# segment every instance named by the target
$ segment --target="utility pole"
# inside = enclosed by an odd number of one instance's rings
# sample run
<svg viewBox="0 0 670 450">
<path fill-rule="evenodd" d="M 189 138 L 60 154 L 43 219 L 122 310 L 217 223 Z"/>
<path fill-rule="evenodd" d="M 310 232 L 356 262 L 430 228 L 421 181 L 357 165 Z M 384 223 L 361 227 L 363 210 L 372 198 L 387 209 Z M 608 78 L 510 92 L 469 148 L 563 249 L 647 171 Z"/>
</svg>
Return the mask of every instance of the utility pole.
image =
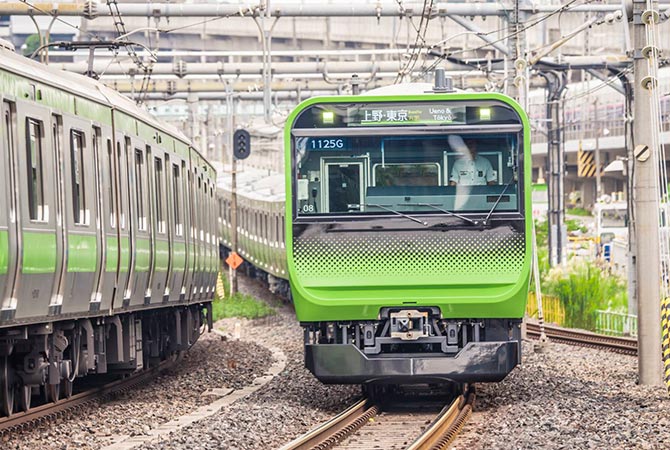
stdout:
<svg viewBox="0 0 670 450">
<path fill-rule="evenodd" d="M 601 130 L 600 122 L 599 118 L 598 99 L 596 96 L 593 103 L 594 107 L 594 121 L 596 125 L 595 144 L 595 154 L 596 176 L 596 204 L 600 198 L 602 194 L 601 173 L 601 167 L 599 138 Z"/>
<path fill-rule="evenodd" d="M 648 63 L 643 51 L 647 44 L 646 27 L 642 17 L 649 17 L 646 0 L 632 0 L 632 24 L 634 71 L 634 116 L 633 130 L 635 166 L 633 184 L 634 226 L 638 237 L 636 249 L 638 309 L 638 361 L 639 383 L 645 385 L 660 385 L 662 380 L 660 305 L 660 260 L 658 234 L 659 221 L 658 200 L 658 181 L 655 153 L 660 150 L 652 145 L 653 133 L 651 116 L 650 99 L 651 92 L 647 88 L 649 72 Z M 652 7 L 656 13 L 657 1 L 652 1 Z"/>
<path fill-rule="evenodd" d="M 227 82 L 226 89 L 227 136 L 227 146 L 230 153 L 231 163 L 231 251 L 235 254 L 238 250 L 238 230 L 237 199 L 236 185 L 237 183 L 237 159 L 234 154 L 233 149 L 234 117 L 234 102 L 232 86 Z M 229 265 L 230 297 L 234 296 L 238 290 L 237 273 L 236 269 Z"/>
<path fill-rule="evenodd" d="M 565 224 L 564 180 L 565 168 L 563 114 L 561 99 L 566 86 L 566 73 L 555 71 L 541 73 L 547 81 L 547 97 L 546 106 L 547 128 L 547 146 L 548 154 L 546 176 L 548 187 L 549 200 L 548 207 L 548 234 L 549 260 L 551 267 L 565 263 L 567 250 L 566 246 L 567 238 L 567 232 Z"/>
</svg>

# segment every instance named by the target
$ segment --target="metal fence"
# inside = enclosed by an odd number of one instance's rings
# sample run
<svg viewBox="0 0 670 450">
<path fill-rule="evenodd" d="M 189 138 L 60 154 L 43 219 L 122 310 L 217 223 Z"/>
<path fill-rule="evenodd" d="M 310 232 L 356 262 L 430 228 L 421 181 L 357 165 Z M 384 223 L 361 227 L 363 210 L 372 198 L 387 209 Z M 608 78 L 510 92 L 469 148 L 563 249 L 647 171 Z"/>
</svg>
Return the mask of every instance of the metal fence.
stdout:
<svg viewBox="0 0 670 450">
<path fill-rule="evenodd" d="M 547 323 L 553 323 L 559 325 L 559 326 L 564 325 L 565 319 L 565 310 L 557 297 L 542 295 L 542 302 L 544 317 L 544 321 Z M 529 317 L 536 318 L 538 317 L 538 310 L 536 297 L 534 292 L 529 292 L 526 312 Z"/>
<path fill-rule="evenodd" d="M 620 313 L 607 310 L 597 310 L 596 325 L 596 332 L 614 336 L 627 336 L 636 337 L 638 333 L 638 329 L 637 316 L 624 313 Z"/>
</svg>

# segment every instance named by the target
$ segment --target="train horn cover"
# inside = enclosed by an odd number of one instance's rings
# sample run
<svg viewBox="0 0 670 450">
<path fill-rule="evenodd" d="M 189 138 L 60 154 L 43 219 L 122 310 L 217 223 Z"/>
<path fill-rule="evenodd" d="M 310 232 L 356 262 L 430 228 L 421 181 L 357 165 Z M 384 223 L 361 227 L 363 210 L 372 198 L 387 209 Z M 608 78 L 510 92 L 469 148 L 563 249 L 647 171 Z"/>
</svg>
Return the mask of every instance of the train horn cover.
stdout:
<svg viewBox="0 0 670 450">
<path fill-rule="evenodd" d="M 250 135 L 248 131 L 241 129 L 235 131 L 233 138 L 233 149 L 234 157 L 241 160 L 247 158 L 250 154 Z"/>
</svg>

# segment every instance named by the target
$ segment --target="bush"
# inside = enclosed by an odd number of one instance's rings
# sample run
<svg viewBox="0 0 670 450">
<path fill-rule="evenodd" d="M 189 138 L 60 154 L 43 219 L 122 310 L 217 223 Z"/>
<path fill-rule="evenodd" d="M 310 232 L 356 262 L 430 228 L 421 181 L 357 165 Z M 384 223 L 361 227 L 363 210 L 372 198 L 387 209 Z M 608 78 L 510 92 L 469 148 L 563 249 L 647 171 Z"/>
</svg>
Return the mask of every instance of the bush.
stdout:
<svg viewBox="0 0 670 450">
<path fill-rule="evenodd" d="M 625 281 L 616 276 L 608 274 L 605 269 L 592 262 L 573 259 L 564 267 L 558 267 L 552 268 L 543 280 L 543 291 L 559 298 L 565 310 L 565 326 L 595 331 L 596 319 L 596 310 L 603 309 L 625 312 L 627 305 L 627 289 Z"/>
<path fill-rule="evenodd" d="M 592 213 L 588 210 L 583 208 L 575 207 L 577 208 L 573 208 L 567 209 L 566 213 L 567 215 L 580 216 L 592 216 Z"/>
</svg>

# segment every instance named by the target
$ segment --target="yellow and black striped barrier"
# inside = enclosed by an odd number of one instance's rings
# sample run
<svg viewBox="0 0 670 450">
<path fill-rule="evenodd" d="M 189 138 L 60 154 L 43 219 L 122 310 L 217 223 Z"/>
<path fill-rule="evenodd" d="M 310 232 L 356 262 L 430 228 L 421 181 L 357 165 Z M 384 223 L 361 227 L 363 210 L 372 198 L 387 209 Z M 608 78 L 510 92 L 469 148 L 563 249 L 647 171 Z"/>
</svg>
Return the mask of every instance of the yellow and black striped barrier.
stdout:
<svg viewBox="0 0 670 450">
<path fill-rule="evenodd" d="M 595 177 L 597 168 L 594 159 L 594 151 L 585 151 L 580 148 L 578 151 L 578 177 Z"/>
<path fill-rule="evenodd" d="M 662 352 L 664 368 L 664 381 L 669 393 L 670 393 L 670 297 L 663 299 L 661 303 L 661 315 L 662 337 Z"/>
</svg>

